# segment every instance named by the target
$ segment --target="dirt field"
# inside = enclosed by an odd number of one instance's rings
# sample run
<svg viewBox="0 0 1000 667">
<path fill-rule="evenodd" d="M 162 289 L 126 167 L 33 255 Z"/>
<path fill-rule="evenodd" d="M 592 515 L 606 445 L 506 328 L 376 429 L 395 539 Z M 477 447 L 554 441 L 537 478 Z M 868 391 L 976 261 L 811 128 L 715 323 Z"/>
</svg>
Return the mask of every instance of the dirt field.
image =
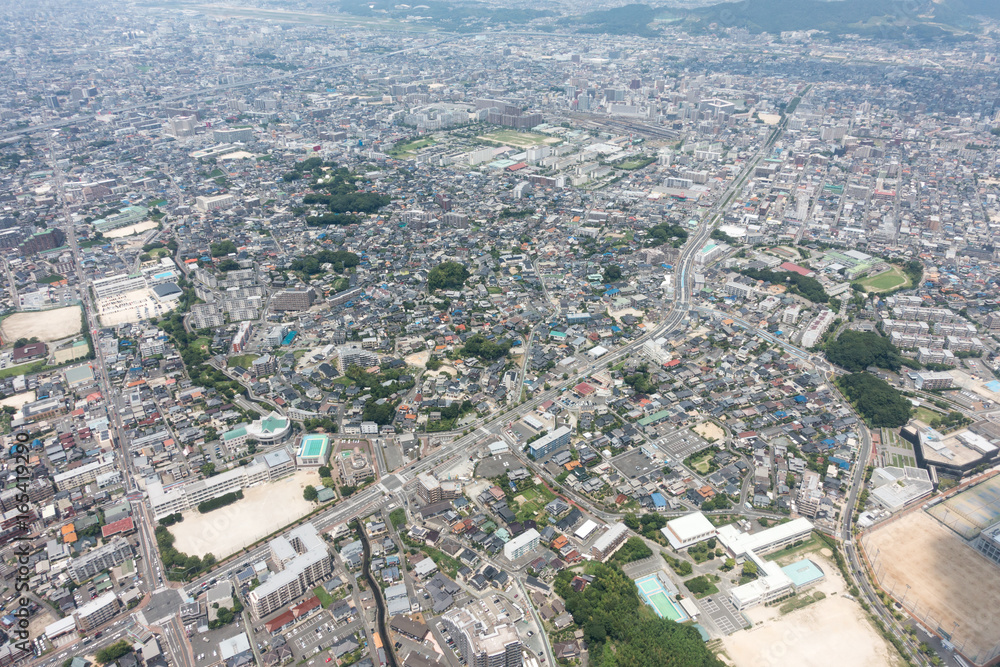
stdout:
<svg viewBox="0 0 1000 667">
<path fill-rule="evenodd" d="M 156 228 L 158 223 L 151 220 L 113 230 L 104 233 L 103 236 L 110 239 L 126 237 L 131 235 L 136 234 Z"/>
<path fill-rule="evenodd" d="M 714 442 L 721 442 L 724 437 L 724 430 L 712 422 L 704 422 L 696 426 L 692 429 L 699 435 L 707 441 Z"/>
<path fill-rule="evenodd" d="M 176 539 L 175 546 L 178 550 L 189 555 L 203 556 L 209 552 L 221 559 L 307 514 L 317 506 L 303 498 L 303 489 L 308 485 L 319 487 L 319 476 L 317 471 L 298 470 L 294 475 L 270 484 L 265 484 L 245 489 L 243 499 L 233 504 L 205 514 L 192 510 L 183 513 L 184 521 L 169 528 Z"/>
<path fill-rule="evenodd" d="M 0 335 L 6 345 L 20 338 L 29 338 L 36 337 L 43 342 L 50 342 L 65 339 L 80 333 L 81 327 L 81 311 L 79 305 L 46 311 L 16 313 L 4 319 L 0 327 Z"/>
<path fill-rule="evenodd" d="M 22 406 L 35 400 L 35 391 L 29 391 L 24 393 L 13 395 L 0 400 L 0 406 L 6 407 L 7 406 L 15 408 L 16 410 L 21 408 Z"/>
<path fill-rule="evenodd" d="M 791 665 L 806 667 L 828 667 L 832 665 L 849 665 L 853 667 L 882 667 L 902 664 L 898 654 L 871 626 L 859 604 L 842 597 L 845 585 L 835 565 L 821 551 L 808 554 L 826 573 L 826 578 L 804 592 L 810 594 L 820 591 L 826 594 L 826 598 L 782 616 L 778 607 L 756 607 L 749 610 L 748 615 L 755 625 L 752 629 L 727 636 L 723 641 L 726 654 L 737 667 L 784 667 Z M 800 554 L 791 560 L 797 560 L 806 555 Z"/>
<path fill-rule="evenodd" d="M 916 511 L 872 532 L 864 540 L 865 550 L 873 560 L 877 552 L 876 570 L 880 572 L 882 587 L 901 600 L 905 593 L 905 606 L 932 629 L 939 627 L 950 633 L 958 622 L 954 635 L 955 643 L 960 646 L 966 641 L 963 652 L 972 658 L 980 651 L 987 651 L 1000 642 L 1000 615 L 996 602 L 1000 597 L 1000 568 L 981 555 L 936 519 L 922 511 Z"/>
<path fill-rule="evenodd" d="M 121 324 L 138 322 L 151 317 L 157 317 L 171 310 L 177 305 L 177 301 L 160 302 L 154 298 L 152 290 L 148 289 L 142 289 L 100 299 L 97 304 L 101 322 L 104 326 L 113 326 Z"/>
</svg>

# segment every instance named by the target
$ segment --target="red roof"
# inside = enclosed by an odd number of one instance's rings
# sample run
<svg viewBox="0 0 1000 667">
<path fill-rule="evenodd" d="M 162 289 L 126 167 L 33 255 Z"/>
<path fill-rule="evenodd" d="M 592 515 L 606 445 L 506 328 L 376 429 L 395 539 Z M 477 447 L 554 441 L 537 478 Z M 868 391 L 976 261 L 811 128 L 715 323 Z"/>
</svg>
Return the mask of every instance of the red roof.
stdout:
<svg viewBox="0 0 1000 667">
<path fill-rule="evenodd" d="M 102 537 L 105 538 L 122 533 L 128 533 L 134 530 L 135 526 L 132 517 L 127 517 L 125 518 L 102 527 Z"/>
<path fill-rule="evenodd" d="M 574 387 L 575 392 L 582 396 L 587 396 L 596 391 L 593 386 L 589 384 L 584 382 L 579 384 Z"/>
<path fill-rule="evenodd" d="M 517 171 L 524 168 L 528 166 L 525 162 L 521 162 L 508 166 L 507 168 L 508 171 Z"/>
<path fill-rule="evenodd" d="M 811 275 L 813 273 L 810 269 L 794 264 L 790 262 L 784 262 L 778 267 L 784 271 L 793 272 L 805 276 Z"/>
</svg>

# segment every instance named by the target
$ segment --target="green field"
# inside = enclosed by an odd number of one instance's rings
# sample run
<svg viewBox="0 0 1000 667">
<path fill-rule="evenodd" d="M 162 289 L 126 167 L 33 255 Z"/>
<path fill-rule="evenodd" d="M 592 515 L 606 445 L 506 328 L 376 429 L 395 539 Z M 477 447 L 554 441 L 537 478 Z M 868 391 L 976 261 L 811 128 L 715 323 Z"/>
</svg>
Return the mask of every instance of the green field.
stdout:
<svg viewBox="0 0 1000 667">
<path fill-rule="evenodd" d="M 519 493 L 514 497 L 523 496 L 525 501 L 519 505 L 516 516 L 519 521 L 530 519 L 538 521 L 544 513 L 543 509 L 545 505 L 556 497 L 553 493 L 543 486 L 538 486 Z"/>
<path fill-rule="evenodd" d="M 46 360 L 41 360 L 32 363 L 22 364 L 5 368 L 0 370 L 0 378 L 12 377 L 24 374 L 27 375 L 41 372 L 46 367 Z"/>
<path fill-rule="evenodd" d="M 709 450 L 702 456 L 692 461 L 692 466 L 694 470 L 701 474 L 707 474 L 709 471 L 709 462 L 716 452 Z"/>
<path fill-rule="evenodd" d="M 519 132 L 515 130 L 500 130 L 477 137 L 480 139 L 521 148 L 527 148 L 532 146 L 544 144 L 551 145 L 560 143 L 561 139 L 551 137 L 541 134 L 526 132 Z"/>
<path fill-rule="evenodd" d="M 888 453 L 883 455 L 883 458 L 886 464 L 893 466 L 902 468 L 902 467 L 907 466 L 916 467 L 916 462 L 914 457 L 910 456 L 905 456 L 895 453 Z"/>
<path fill-rule="evenodd" d="M 909 287 L 910 283 L 909 279 L 899 267 L 892 266 L 888 271 L 872 276 L 867 277 L 857 281 L 870 292 L 882 292 L 891 290 L 901 286 Z"/>
<path fill-rule="evenodd" d="M 244 355 L 239 355 L 228 358 L 227 367 L 231 368 L 239 366 L 245 369 L 249 369 L 252 362 L 258 358 L 258 355 L 252 354 L 246 354 Z"/>
<path fill-rule="evenodd" d="M 394 145 L 387 153 L 390 157 L 401 157 L 406 158 L 415 156 L 417 152 L 424 148 L 435 144 L 437 142 L 431 137 L 424 137 L 407 142 L 400 142 Z"/>
<path fill-rule="evenodd" d="M 944 416 L 942 413 L 935 411 L 923 406 L 915 408 L 914 418 L 919 420 L 927 424 L 930 424 L 931 420 L 935 418 L 940 418 Z"/>
<path fill-rule="evenodd" d="M 165 256 L 169 256 L 172 252 L 167 248 L 153 248 L 149 253 L 152 258 L 157 259 Z"/>
<path fill-rule="evenodd" d="M 640 155 L 628 158 L 618 163 L 613 164 L 614 167 L 625 170 L 635 170 L 640 169 L 656 162 L 656 157 Z"/>
<path fill-rule="evenodd" d="M 332 597 L 322 586 L 318 586 L 312 590 L 318 599 L 319 598 L 321 604 L 323 608 L 328 608 L 334 601 Z"/>
</svg>

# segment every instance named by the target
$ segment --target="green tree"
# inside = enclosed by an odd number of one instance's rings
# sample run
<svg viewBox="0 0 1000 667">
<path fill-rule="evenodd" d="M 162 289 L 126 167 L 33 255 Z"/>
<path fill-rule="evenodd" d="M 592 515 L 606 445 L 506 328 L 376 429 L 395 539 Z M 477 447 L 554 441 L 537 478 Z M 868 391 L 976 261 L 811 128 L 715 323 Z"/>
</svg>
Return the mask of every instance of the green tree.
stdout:
<svg viewBox="0 0 1000 667">
<path fill-rule="evenodd" d="M 622 275 L 622 271 L 620 267 L 616 265 L 610 265 L 603 270 L 603 281 L 606 283 L 614 283 L 621 279 Z"/>
<path fill-rule="evenodd" d="M 442 263 L 430 270 L 427 281 L 428 289 L 431 293 L 440 289 L 459 289 L 463 287 L 470 274 L 464 265 L 453 261 L 448 261 Z"/>
<path fill-rule="evenodd" d="M 318 492 L 315 487 L 311 485 L 307 485 L 304 489 L 303 494 L 304 499 L 310 502 L 315 502 L 318 497 Z"/>
</svg>

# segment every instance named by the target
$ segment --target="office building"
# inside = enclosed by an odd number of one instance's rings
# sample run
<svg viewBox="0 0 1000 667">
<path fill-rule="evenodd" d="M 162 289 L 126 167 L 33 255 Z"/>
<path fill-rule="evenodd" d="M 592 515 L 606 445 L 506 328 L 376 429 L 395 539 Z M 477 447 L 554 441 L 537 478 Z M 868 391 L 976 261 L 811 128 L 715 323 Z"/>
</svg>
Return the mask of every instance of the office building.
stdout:
<svg viewBox="0 0 1000 667">
<path fill-rule="evenodd" d="M 529 453 L 536 459 L 543 457 L 570 442 L 571 431 L 569 427 L 564 425 L 551 432 L 548 433 L 541 438 L 528 445 Z"/>
<path fill-rule="evenodd" d="M 279 571 L 249 593 L 248 599 L 251 611 L 256 618 L 262 618 L 296 599 L 332 573 L 332 559 L 314 524 L 307 523 L 289 532 L 287 536 L 278 537 L 270 542 L 271 560 Z"/>
</svg>

